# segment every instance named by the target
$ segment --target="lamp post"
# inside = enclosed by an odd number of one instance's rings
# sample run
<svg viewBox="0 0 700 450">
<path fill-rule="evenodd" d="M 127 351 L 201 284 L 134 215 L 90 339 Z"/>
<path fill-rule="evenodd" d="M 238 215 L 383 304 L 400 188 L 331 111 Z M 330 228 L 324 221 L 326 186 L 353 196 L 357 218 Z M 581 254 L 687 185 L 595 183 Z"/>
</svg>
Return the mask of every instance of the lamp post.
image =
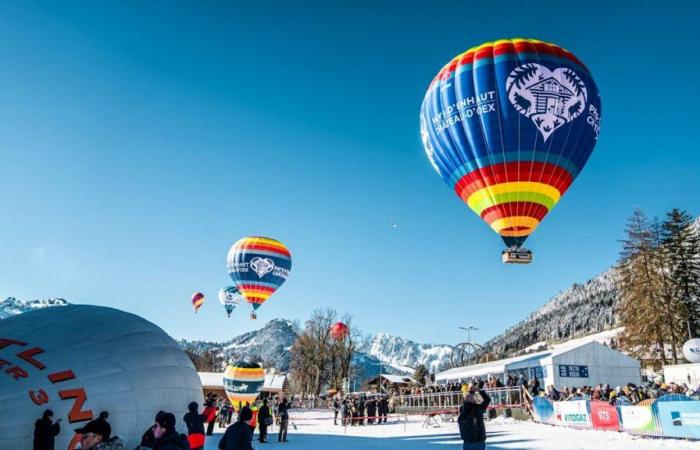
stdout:
<svg viewBox="0 0 700 450">
<path fill-rule="evenodd" d="M 472 326 L 464 327 L 460 326 L 459 328 L 463 330 L 467 331 L 468 335 L 468 342 L 471 343 L 471 331 L 475 331 L 479 329 L 477 328 Z"/>
</svg>

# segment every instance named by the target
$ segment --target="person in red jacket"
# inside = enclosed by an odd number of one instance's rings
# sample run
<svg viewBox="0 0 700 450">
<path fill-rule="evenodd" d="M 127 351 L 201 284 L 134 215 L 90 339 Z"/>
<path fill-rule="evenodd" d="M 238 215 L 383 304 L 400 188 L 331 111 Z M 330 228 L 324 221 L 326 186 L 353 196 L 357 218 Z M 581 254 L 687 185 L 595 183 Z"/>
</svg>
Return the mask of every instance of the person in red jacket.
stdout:
<svg viewBox="0 0 700 450">
<path fill-rule="evenodd" d="M 216 420 L 216 416 L 218 408 L 214 405 L 214 401 L 211 399 L 209 399 L 206 404 L 203 414 L 206 418 L 206 422 L 208 422 L 206 436 L 212 436 Z"/>
</svg>

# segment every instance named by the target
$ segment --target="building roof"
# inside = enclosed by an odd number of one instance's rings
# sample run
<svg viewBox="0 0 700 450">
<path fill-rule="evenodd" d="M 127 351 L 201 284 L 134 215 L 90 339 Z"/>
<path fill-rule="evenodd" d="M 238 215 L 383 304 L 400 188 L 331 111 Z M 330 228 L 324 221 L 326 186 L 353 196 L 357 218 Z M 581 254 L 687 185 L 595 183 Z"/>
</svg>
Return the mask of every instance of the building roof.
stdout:
<svg viewBox="0 0 700 450">
<path fill-rule="evenodd" d="M 375 377 L 368 381 L 369 384 L 374 384 L 379 376 L 384 379 L 393 384 L 415 384 L 416 382 L 412 377 L 386 374 L 382 374 L 376 377 Z"/>
</svg>

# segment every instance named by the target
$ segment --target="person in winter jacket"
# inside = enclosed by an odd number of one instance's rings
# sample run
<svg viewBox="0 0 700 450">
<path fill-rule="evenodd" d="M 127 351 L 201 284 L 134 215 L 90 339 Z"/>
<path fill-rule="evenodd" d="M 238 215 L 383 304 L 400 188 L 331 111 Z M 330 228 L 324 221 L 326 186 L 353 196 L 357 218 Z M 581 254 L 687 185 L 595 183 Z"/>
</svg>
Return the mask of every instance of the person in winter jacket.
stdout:
<svg viewBox="0 0 700 450">
<path fill-rule="evenodd" d="M 171 413 L 165 412 L 157 416 L 154 428 L 154 434 L 156 438 L 153 448 L 153 450 L 190 450 L 189 443 L 187 437 L 183 434 L 178 433 L 175 426 L 176 422 L 175 416 Z"/>
<path fill-rule="evenodd" d="M 189 445 L 191 450 L 201 450 L 204 448 L 205 440 L 204 422 L 207 417 L 203 414 L 199 414 L 198 409 L 198 404 L 195 402 L 191 402 L 188 406 L 188 412 L 184 415 L 183 420 L 187 428 Z"/>
<path fill-rule="evenodd" d="M 154 433 L 155 425 L 151 425 L 151 427 L 143 433 L 139 446 L 135 450 L 152 450 L 154 444 L 156 439 Z M 158 416 L 165 412 L 161 410 L 156 415 L 154 420 L 157 420 Z"/>
<path fill-rule="evenodd" d="M 206 422 L 208 422 L 206 433 L 207 436 L 212 436 L 216 420 L 217 412 L 218 408 L 214 405 L 214 401 L 210 399 L 207 403 L 205 409 L 203 413 L 206 417 Z"/>
<path fill-rule="evenodd" d="M 267 442 L 267 430 L 268 426 L 272 424 L 272 415 L 266 398 L 259 410 L 258 414 L 259 424 L 259 442 L 263 443 Z"/>
<path fill-rule="evenodd" d="M 252 410 L 246 406 L 240 409 L 237 422 L 230 426 L 229 426 L 218 444 L 218 448 L 221 450 L 254 450 L 252 445 L 253 433 L 250 427 L 249 423 L 252 418 Z"/>
<path fill-rule="evenodd" d="M 289 417 L 288 411 L 290 407 L 288 401 L 284 397 L 278 408 L 278 414 L 280 418 L 280 428 L 278 434 L 278 442 L 287 442 L 287 433 Z"/>
<path fill-rule="evenodd" d="M 55 450 L 54 442 L 55 438 L 60 432 L 60 423 L 61 419 L 59 419 L 55 422 L 53 422 L 53 411 L 49 409 L 44 411 L 41 419 L 39 419 L 35 422 L 33 446 L 33 450 Z"/>
<path fill-rule="evenodd" d="M 83 450 L 123 450 L 123 442 L 116 436 L 111 437 L 111 427 L 107 420 L 109 413 L 105 412 L 101 412 L 98 418 L 89 422 L 82 428 L 75 429 L 75 432 L 81 434 L 80 447 Z"/>
<path fill-rule="evenodd" d="M 477 403 L 474 393 L 477 389 L 473 388 L 466 394 L 464 402 L 460 408 L 458 419 L 461 439 L 463 440 L 463 450 L 485 450 L 486 433 L 483 418 L 485 412 L 491 400 L 487 393 L 483 390 L 479 390 L 479 393 L 482 398 L 482 403 Z"/>
</svg>

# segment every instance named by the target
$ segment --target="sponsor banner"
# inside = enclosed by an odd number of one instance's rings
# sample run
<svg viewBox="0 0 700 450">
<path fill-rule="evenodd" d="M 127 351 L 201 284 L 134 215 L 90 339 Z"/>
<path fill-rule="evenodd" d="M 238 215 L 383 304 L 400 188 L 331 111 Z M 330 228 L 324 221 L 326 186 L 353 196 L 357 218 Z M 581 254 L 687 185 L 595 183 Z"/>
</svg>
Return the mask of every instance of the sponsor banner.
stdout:
<svg viewBox="0 0 700 450">
<path fill-rule="evenodd" d="M 535 397 L 533 400 L 533 411 L 535 420 L 538 422 L 553 424 L 556 424 L 553 403 L 549 400 L 543 397 Z"/>
<path fill-rule="evenodd" d="M 658 413 L 664 436 L 682 438 L 689 438 L 700 439 L 700 401 L 670 401 L 668 402 L 660 401 L 656 403 L 658 409 Z"/>
<path fill-rule="evenodd" d="M 592 425 L 596 429 L 619 431 L 620 427 L 620 423 L 617 408 L 603 401 L 590 401 L 590 413 Z"/>
<path fill-rule="evenodd" d="M 571 427 L 591 427 L 591 422 L 586 399 L 573 401 L 554 402 L 554 409 L 556 420 L 555 424 Z"/>
<path fill-rule="evenodd" d="M 650 405 L 640 406 L 624 405 L 619 408 L 623 431 L 635 433 L 650 433 L 656 431 L 656 427 L 654 421 L 652 408 Z"/>
</svg>

